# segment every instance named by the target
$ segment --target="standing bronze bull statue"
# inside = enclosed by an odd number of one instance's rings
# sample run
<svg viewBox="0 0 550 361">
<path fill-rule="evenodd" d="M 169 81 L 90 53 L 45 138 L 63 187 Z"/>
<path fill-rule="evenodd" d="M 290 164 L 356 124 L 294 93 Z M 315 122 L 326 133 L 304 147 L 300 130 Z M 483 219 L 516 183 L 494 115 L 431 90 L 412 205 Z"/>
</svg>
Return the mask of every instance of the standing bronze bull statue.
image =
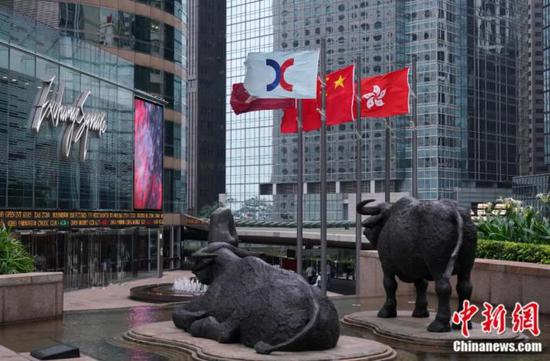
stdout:
<svg viewBox="0 0 550 361">
<path fill-rule="evenodd" d="M 460 311 L 464 300 L 470 298 L 472 290 L 470 275 L 474 262 L 477 242 L 476 229 L 467 211 L 458 207 L 457 203 L 449 200 L 433 201 L 421 201 L 408 197 L 404 197 L 394 204 L 384 203 L 374 206 L 367 206 L 372 200 L 361 201 L 357 206 L 358 214 L 372 216 L 363 221 L 364 235 L 377 248 L 384 275 L 383 282 L 387 300 L 378 313 L 378 317 L 387 318 L 396 317 L 396 299 L 395 295 L 397 287 L 396 276 L 404 282 L 414 283 L 416 288 L 416 302 L 412 317 L 429 317 L 426 294 L 428 281 L 435 281 L 438 304 L 435 320 L 427 327 L 429 332 L 450 332 L 450 300 L 451 290 L 450 279 L 451 275 L 457 274 L 457 289 Z"/>
</svg>

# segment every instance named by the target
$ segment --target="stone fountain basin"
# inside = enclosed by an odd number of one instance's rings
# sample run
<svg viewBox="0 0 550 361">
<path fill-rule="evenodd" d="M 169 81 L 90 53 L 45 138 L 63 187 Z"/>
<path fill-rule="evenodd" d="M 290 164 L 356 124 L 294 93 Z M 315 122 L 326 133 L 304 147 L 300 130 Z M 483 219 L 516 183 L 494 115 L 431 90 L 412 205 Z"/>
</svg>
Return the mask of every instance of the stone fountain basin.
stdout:
<svg viewBox="0 0 550 361">
<path fill-rule="evenodd" d="M 161 284 L 157 284 L 134 287 L 130 289 L 130 298 L 139 301 L 154 303 L 181 302 L 188 301 L 201 295 L 197 293 L 193 293 L 177 292 L 173 290 L 173 283 L 163 283 Z"/>
</svg>

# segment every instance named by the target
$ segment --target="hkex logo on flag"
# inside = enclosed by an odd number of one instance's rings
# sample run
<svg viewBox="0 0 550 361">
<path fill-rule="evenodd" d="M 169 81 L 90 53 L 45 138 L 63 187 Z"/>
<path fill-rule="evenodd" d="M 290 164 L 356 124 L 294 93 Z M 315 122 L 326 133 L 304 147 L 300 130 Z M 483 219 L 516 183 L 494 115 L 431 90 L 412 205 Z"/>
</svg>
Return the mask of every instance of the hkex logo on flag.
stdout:
<svg viewBox="0 0 550 361">
<path fill-rule="evenodd" d="M 266 91 L 273 91 L 279 85 L 285 90 L 292 92 L 293 85 L 286 82 L 285 77 L 285 72 L 290 66 L 294 65 L 294 59 L 290 58 L 285 61 L 282 66 L 278 64 L 276 60 L 270 59 L 266 59 L 266 65 L 272 67 L 275 72 L 275 80 L 271 83 L 266 86 Z"/>
<path fill-rule="evenodd" d="M 249 94 L 257 98 L 281 98 L 312 99 L 316 98 L 316 82 L 318 70 L 319 50 L 313 51 L 280 52 L 264 53 L 249 53 L 245 63 L 246 67 L 246 74 L 244 82 L 244 86 Z"/>
</svg>

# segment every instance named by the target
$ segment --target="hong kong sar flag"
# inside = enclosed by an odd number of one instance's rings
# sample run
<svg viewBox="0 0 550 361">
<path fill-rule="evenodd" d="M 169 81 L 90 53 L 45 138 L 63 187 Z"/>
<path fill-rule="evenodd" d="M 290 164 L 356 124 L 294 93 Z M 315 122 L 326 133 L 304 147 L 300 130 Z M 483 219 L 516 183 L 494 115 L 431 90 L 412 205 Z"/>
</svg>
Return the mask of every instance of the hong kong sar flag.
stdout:
<svg viewBox="0 0 550 361">
<path fill-rule="evenodd" d="M 386 117 L 407 114 L 409 113 L 409 96 L 410 92 L 409 81 L 409 67 L 382 75 L 361 79 L 361 117 Z"/>
</svg>

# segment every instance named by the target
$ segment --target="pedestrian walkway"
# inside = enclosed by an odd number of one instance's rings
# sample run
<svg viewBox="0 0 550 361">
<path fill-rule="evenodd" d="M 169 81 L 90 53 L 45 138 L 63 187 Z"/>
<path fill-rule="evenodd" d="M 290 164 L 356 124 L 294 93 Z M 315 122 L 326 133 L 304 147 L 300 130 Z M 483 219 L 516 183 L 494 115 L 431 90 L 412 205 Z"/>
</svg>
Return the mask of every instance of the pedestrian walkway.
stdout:
<svg viewBox="0 0 550 361">
<path fill-rule="evenodd" d="M 64 293 L 64 312 L 71 311 L 95 310 L 134 307 L 137 306 L 151 305 L 151 303 L 136 301 L 129 298 L 130 289 L 137 286 L 158 284 L 163 283 L 173 283 L 175 279 L 185 277 L 189 278 L 194 275 L 189 271 L 169 271 L 163 273 L 163 277 L 159 279 L 155 277 L 139 279 L 118 284 L 112 284 L 106 287 L 96 287 L 72 291 L 68 291 Z"/>
<path fill-rule="evenodd" d="M 108 309 L 125 308 L 139 306 L 156 306 L 153 304 L 129 299 L 130 289 L 137 286 L 160 284 L 161 283 L 173 283 L 175 279 L 184 277 L 188 278 L 193 277 L 192 271 L 169 271 L 164 273 L 162 278 L 153 277 L 140 279 L 118 284 L 112 284 L 106 287 L 97 287 L 72 291 L 68 291 L 64 293 L 64 312 Z M 327 292 L 329 297 L 340 296 L 338 293 Z"/>
</svg>

